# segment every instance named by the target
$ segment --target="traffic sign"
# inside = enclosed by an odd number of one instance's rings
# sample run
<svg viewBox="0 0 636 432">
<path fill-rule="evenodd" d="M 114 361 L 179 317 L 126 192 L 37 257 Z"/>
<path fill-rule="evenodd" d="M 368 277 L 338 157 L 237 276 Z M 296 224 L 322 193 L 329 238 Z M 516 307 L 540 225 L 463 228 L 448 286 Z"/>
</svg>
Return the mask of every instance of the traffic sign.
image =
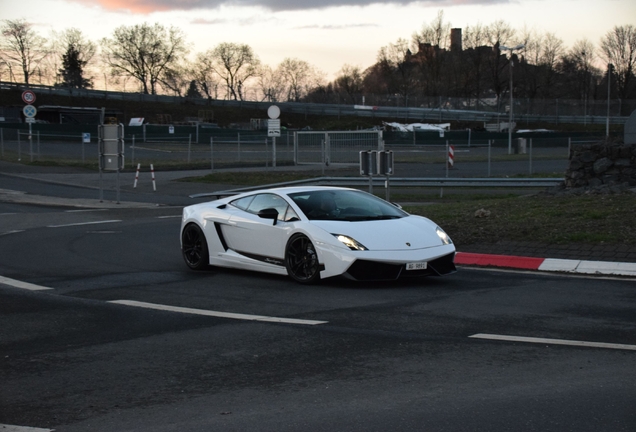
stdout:
<svg viewBox="0 0 636 432">
<path fill-rule="evenodd" d="M 35 102 L 36 98 L 36 96 L 34 92 L 30 90 L 27 90 L 22 93 L 22 100 L 27 104 L 32 104 Z"/>
<path fill-rule="evenodd" d="M 269 119 L 268 122 L 268 137 L 279 137 L 281 136 L 280 125 L 281 124 L 280 119 Z"/>
<path fill-rule="evenodd" d="M 268 115 L 270 119 L 278 119 L 278 118 L 280 115 L 280 109 L 279 107 L 275 105 L 271 105 L 268 109 Z"/>
<path fill-rule="evenodd" d="M 31 105 L 25 105 L 23 109 L 23 114 L 28 118 L 34 118 L 37 113 L 37 108 Z"/>
</svg>

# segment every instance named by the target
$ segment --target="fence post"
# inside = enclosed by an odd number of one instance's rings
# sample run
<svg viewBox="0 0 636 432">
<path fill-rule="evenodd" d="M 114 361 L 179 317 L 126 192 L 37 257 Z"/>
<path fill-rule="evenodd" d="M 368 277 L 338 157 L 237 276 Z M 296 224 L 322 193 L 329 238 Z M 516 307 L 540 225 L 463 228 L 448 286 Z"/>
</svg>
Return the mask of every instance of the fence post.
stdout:
<svg viewBox="0 0 636 432">
<path fill-rule="evenodd" d="M 533 174 L 532 159 L 532 145 L 533 141 L 531 137 L 529 140 L 529 174 L 531 175 Z"/>
<path fill-rule="evenodd" d="M 4 158 L 4 147 L 3 132 L 3 128 L 0 128 L 0 149 L 1 151 L 0 155 Z"/>
<path fill-rule="evenodd" d="M 187 162 L 190 163 L 191 159 L 191 135 L 193 134 L 189 134 L 188 145 Z"/>
<path fill-rule="evenodd" d="M 241 160 L 241 133 L 239 132 L 238 131 L 236 135 L 237 137 L 237 141 L 236 141 L 238 145 L 239 159 L 239 163 Z"/>
<path fill-rule="evenodd" d="M 293 135 L 293 151 L 294 165 L 298 165 L 298 132 L 294 132 Z"/>
<path fill-rule="evenodd" d="M 40 132 L 38 129 L 37 134 L 37 160 L 39 160 L 41 159 L 40 146 Z"/>
<path fill-rule="evenodd" d="M 20 129 L 17 130 L 18 140 L 18 161 L 21 161 L 21 141 L 20 137 L 21 133 L 20 134 Z"/>
<path fill-rule="evenodd" d="M 213 137 L 210 137 L 210 157 L 211 171 L 215 170 L 214 169 L 214 165 L 213 150 Z"/>
<path fill-rule="evenodd" d="M 269 166 L 269 157 L 268 140 L 269 139 L 265 138 L 265 167 L 268 168 Z"/>
<path fill-rule="evenodd" d="M 446 162 L 446 178 L 450 177 L 449 176 L 449 164 L 450 166 L 449 159 L 449 154 L 450 156 L 449 149 L 449 142 L 450 141 L 446 140 L 446 158 L 445 156 Z"/>
<path fill-rule="evenodd" d="M 135 152 L 135 136 L 133 133 L 132 137 L 131 154 L 131 166 L 134 166 Z"/>
<path fill-rule="evenodd" d="M 488 177 L 491 177 L 491 144 L 492 140 L 488 140 L 488 164 L 487 162 L 488 170 Z"/>
</svg>

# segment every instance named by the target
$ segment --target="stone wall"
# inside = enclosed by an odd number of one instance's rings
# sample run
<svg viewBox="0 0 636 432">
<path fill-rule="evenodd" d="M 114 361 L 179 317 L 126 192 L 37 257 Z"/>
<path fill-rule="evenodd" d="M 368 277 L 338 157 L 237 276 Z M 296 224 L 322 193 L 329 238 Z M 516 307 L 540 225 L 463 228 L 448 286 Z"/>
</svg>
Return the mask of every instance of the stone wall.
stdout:
<svg viewBox="0 0 636 432">
<path fill-rule="evenodd" d="M 591 192 L 608 193 L 625 191 L 636 187 L 636 145 L 626 145 L 621 142 L 614 142 L 608 141 L 592 144 L 573 145 L 571 149 L 569 166 L 566 172 L 564 185 L 565 189 L 578 189 L 584 192 Z"/>
</svg>

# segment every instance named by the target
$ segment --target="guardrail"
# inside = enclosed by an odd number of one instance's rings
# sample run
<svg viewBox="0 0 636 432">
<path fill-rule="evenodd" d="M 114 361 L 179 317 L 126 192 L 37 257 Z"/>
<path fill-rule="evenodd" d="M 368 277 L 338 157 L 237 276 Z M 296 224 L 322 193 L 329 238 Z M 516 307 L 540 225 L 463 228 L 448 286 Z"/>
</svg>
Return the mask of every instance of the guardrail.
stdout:
<svg viewBox="0 0 636 432">
<path fill-rule="evenodd" d="M 209 196 L 220 197 L 236 195 L 240 193 L 263 189 L 268 189 L 282 187 L 314 185 L 315 186 L 337 186 L 344 187 L 387 186 L 387 182 L 392 187 L 470 187 L 539 188 L 545 188 L 558 186 L 564 182 L 564 178 L 408 178 L 374 177 L 370 178 L 360 177 L 318 177 L 316 178 L 299 180 L 272 184 L 247 187 L 215 192 L 194 194 L 188 197 L 193 198 L 201 198 Z"/>
<path fill-rule="evenodd" d="M 443 122 L 448 121 L 464 121 L 491 122 L 499 118 L 506 122 L 509 114 L 498 112 L 494 108 L 490 110 L 452 109 L 445 107 L 410 107 L 406 106 L 398 107 L 384 105 L 364 107 L 370 109 L 360 109 L 360 105 L 346 104 L 291 102 L 276 102 L 283 112 L 310 115 L 374 117 L 402 119 L 406 122 L 416 122 L 426 120 Z M 38 93 L 112 100 L 124 100 L 144 102 L 153 102 L 181 104 L 185 102 L 196 105 L 207 106 L 245 108 L 266 111 L 273 102 L 269 102 L 191 98 L 176 96 L 84 89 L 75 89 L 54 87 L 42 85 L 26 85 L 18 83 L 0 82 L 0 90 L 6 89 L 11 90 L 35 89 Z M 514 116 L 518 124 L 540 122 L 554 123 L 597 124 L 605 124 L 608 120 L 607 115 L 559 115 L 558 111 L 554 115 L 525 113 L 520 111 Z M 628 118 L 624 116 L 610 115 L 609 119 L 610 124 L 625 124 Z"/>
</svg>

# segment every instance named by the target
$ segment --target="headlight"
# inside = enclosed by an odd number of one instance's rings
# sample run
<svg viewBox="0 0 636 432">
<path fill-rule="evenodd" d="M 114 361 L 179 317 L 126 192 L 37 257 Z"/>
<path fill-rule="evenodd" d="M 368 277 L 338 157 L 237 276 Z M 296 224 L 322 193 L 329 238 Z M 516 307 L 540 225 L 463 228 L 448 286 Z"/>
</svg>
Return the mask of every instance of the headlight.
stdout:
<svg viewBox="0 0 636 432">
<path fill-rule="evenodd" d="M 361 251 L 368 250 L 365 246 L 350 237 L 343 235 L 337 234 L 333 234 L 337 239 L 345 245 L 352 250 L 356 250 Z"/>
<path fill-rule="evenodd" d="M 443 244 L 448 245 L 453 243 L 449 236 L 439 227 L 436 228 L 436 233 L 439 237 L 441 240 Z"/>
</svg>

